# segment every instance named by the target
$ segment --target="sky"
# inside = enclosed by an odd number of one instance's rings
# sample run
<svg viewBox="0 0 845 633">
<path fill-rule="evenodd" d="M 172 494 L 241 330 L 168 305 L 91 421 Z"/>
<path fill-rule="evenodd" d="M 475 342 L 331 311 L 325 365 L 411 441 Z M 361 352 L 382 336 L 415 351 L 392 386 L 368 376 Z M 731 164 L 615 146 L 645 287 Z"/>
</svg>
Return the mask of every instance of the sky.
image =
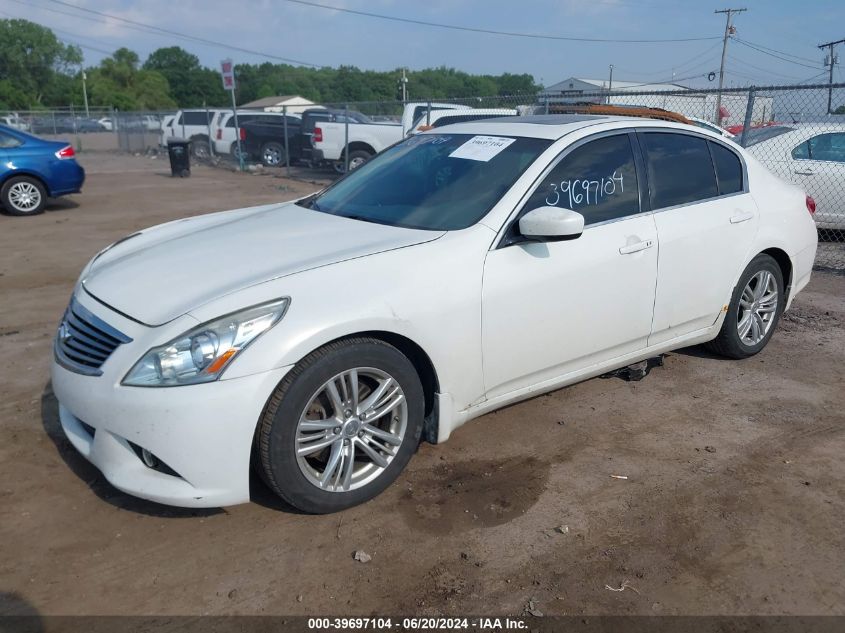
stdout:
<svg viewBox="0 0 845 633">
<path fill-rule="evenodd" d="M 444 66 L 478 74 L 528 73 L 545 86 L 569 77 L 606 78 L 613 63 L 614 79 L 642 82 L 675 82 L 695 86 L 708 86 L 708 72 L 718 72 L 726 16 L 713 11 L 728 7 L 745 7 L 749 10 L 734 17 L 738 41 L 729 41 L 725 86 L 827 82 L 819 44 L 845 38 L 845 0 L 749 0 L 728 5 L 692 0 L 310 0 L 319 4 L 415 20 L 475 28 L 538 35 L 615 40 L 690 39 L 694 41 L 646 43 L 565 41 L 478 33 L 385 20 L 300 4 L 287 0 L 61 0 L 0 0 L 0 18 L 25 18 L 53 29 L 61 40 L 82 46 L 86 65 L 95 65 L 112 50 L 125 45 L 143 58 L 159 47 L 178 45 L 197 55 L 203 64 L 217 68 L 221 59 L 230 57 L 237 63 L 258 63 L 288 58 L 320 66 L 354 65 L 362 69 L 389 70 L 401 67 L 416 69 Z M 219 43 L 214 45 L 166 34 L 75 8 L 71 5 Z M 845 81 L 845 69 L 835 68 L 835 81 Z M 251 50 L 256 54 L 226 48 L 222 44 Z M 839 46 L 840 58 L 845 64 L 845 44 Z"/>
</svg>

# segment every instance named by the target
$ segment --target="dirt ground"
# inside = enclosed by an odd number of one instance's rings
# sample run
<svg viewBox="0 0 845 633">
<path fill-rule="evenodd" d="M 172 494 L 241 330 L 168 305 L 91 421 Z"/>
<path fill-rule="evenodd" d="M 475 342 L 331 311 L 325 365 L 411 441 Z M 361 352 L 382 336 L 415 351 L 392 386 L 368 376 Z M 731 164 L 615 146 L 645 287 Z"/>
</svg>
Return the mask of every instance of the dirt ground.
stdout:
<svg viewBox="0 0 845 633">
<path fill-rule="evenodd" d="M 402 477 L 378 499 L 341 514 L 317 517 L 288 512 L 256 482 L 253 503 L 223 510 L 189 511 L 139 501 L 115 490 L 63 439 L 49 382 L 51 340 L 80 268 L 97 250 L 133 230 L 183 216 L 292 198 L 316 188 L 315 184 L 199 167 L 189 180 L 170 179 L 165 161 L 103 153 L 81 154 L 89 176 L 82 195 L 55 202 L 43 216 L 0 220 L 0 613 L 85 614 L 523 614 L 528 609 L 545 614 L 845 614 L 845 431 L 845 276 L 817 272 L 764 353 L 742 362 L 721 360 L 695 348 L 672 353 L 641 382 L 599 378 L 484 416 L 461 429 L 443 446 L 423 445 Z M 356 549 L 373 556 L 367 564 L 352 559 Z"/>
</svg>

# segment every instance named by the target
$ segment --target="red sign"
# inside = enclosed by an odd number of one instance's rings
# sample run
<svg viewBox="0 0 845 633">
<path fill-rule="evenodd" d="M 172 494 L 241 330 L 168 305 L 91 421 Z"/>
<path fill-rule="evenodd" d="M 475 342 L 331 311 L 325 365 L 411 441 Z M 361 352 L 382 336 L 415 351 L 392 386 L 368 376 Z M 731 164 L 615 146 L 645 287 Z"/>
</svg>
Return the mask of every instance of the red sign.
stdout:
<svg viewBox="0 0 845 633">
<path fill-rule="evenodd" d="M 234 67 L 232 59 L 226 59 L 221 62 L 221 72 L 224 90 L 235 90 Z"/>
</svg>

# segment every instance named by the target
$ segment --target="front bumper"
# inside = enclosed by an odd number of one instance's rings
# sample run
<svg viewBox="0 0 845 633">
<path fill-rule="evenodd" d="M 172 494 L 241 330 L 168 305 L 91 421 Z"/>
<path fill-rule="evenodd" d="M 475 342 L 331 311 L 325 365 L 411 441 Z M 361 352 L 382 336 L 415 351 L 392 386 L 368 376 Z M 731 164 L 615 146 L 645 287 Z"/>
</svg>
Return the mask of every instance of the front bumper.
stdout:
<svg viewBox="0 0 845 633">
<path fill-rule="evenodd" d="M 131 365 L 120 361 L 140 356 L 147 350 L 137 341 L 120 347 L 130 348 L 114 354 L 104 363 L 102 376 L 87 376 L 69 370 L 54 361 L 52 365 L 52 386 L 59 403 L 60 423 L 69 440 L 82 455 L 98 468 L 112 485 L 129 494 L 160 503 L 184 507 L 219 507 L 249 502 L 250 456 L 255 429 L 266 402 L 275 388 L 290 368 L 286 367 L 238 378 L 188 386 L 152 388 L 121 386 L 120 381 Z M 147 449 L 169 468 L 156 469 L 146 466 L 139 455 L 141 449 Z M 101 317 L 113 321 L 115 314 L 101 306 L 95 308 Z"/>
</svg>

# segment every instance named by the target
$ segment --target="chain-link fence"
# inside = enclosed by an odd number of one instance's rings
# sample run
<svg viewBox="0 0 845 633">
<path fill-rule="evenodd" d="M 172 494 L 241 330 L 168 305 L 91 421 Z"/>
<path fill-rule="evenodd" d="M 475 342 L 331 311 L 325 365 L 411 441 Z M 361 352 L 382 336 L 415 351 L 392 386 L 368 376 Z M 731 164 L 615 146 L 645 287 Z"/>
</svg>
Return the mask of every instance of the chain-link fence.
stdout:
<svg viewBox="0 0 845 633">
<path fill-rule="evenodd" d="M 238 110 L 236 118 L 230 109 L 204 108 L 166 112 L 141 112 L 91 111 L 84 116 L 71 108 L 52 112 L 0 113 L 0 121 L 41 135 L 75 137 L 78 149 L 118 149 L 135 153 L 162 150 L 169 137 L 191 138 L 195 157 L 229 165 L 262 164 L 267 167 L 284 169 L 287 175 L 313 177 L 316 169 L 323 175 L 352 170 L 373 155 L 409 135 L 450 124 L 492 117 L 579 112 L 602 113 L 608 105 L 627 108 L 628 113 L 684 120 L 730 137 L 741 145 L 778 176 L 801 187 L 815 200 L 820 239 L 817 266 L 845 271 L 845 83 L 700 90 L 681 88 L 647 92 L 636 89 L 583 91 L 575 89 L 527 95 L 491 96 L 455 99 L 324 103 L 315 107 L 273 108 L 272 113 L 261 110 Z"/>
</svg>

